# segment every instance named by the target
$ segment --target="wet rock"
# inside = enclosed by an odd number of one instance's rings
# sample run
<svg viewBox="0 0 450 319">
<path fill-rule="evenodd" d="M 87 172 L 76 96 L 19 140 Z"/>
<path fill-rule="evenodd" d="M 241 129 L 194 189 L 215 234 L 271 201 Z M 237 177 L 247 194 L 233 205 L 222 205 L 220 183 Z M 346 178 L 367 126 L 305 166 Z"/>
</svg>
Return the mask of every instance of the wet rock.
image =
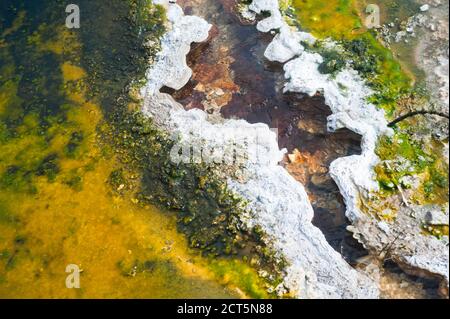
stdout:
<svg viewBox="0 0 450 319">
<path fill-rule="evenodd" d="M 441 211 L 433 210 L 435 211 L 428 211 L 425 215 L 425 222 L 429 225 L 449 225 L 449 215 L 444 213 Z"/>
<path fill-rule="evenodd" d="M 188 82 L 192 75 L 192 70 L 187 66 L 186 57 L 191 48 L 190 45 L 193 42 L 201 42 L 207 39 L 212 26 L 202 19 L 195 16 L 185 16 L 181 8 L 166 0 L 154 0 L 154 3 L 165 6 L 167 11 L 167 16 L 172 25 L 172 31 L 166 33 L 160 41 L 165 43 L 155 59 L 161 61 L 163 58 L 167 63 L 160 63 L 156 62 L 149 70 L 146 76 L 149 81 L 145 87 L 145 91 L 141 92 L 143 96 L 156 94 L 162 86 L 166 86 L 176 90 L 180 89 Z M 190 32 L 187 36 L 186 29 Z"/>
</svg>

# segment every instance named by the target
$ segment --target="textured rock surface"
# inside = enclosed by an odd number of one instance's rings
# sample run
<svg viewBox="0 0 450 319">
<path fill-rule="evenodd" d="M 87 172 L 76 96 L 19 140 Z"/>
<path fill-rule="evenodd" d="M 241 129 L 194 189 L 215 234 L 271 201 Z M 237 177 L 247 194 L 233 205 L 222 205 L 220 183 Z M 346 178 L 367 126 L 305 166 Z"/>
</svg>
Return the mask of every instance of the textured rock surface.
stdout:
<svg viewBox="0 0 450 319">
<path fill-rule="evenodd" d="M 285 91 L 305 93 L 311 96 L 319 92 L 323 95 L 333 114 L 328 118 L 328 130 L 333 131 L 344 127 L 362 135 L 362 155 L 340 158 L 331 164 L 330 173 L 338 185 L 347 205 L 347 216 L 353 224 L 352 230 L 359 241 L 377 254 L 388 252 L 390 257 L 409 268 L 419 270 L 444 278 L 448 286 L 449 264 L 448 237 L 440 240 L 432 236 L 425 235 L 421 232 L 422 210 L 437 210 L 437 207 L 402 207 L 398 218 L 394 223 L 379 222 L 371 216 L 361 211 L 360 207 L 362 198 L 370 198 L 370 193 L 378 191 L 378 184 L 375 180 L 373 167 L 380 161 L 374 152 L 379 135 L 393 134 L 388 127 L 383 112 L 366 101 L 371 92 L 359 75 L 353 70 L 345 69 L 332 78 L 319 72 L 318 67 L 323 60 L 320 55 L 307 52 L 296 43 L 291 43 L 298 41 L 297 32 L 287 25 L 280 13 L 278 0 L 253 0 L 248 9 L 256 13 L 269 12 L 271 16 L 257 23 L 258 30 L 265 32 L 280 30 L 266 53 L 266 59 L 282 62 L 297 56 L 284 65 L 286 80 Z M 282 50 L 279 46 L 286 46 Z"/>
<path fill-rule="evenodd" d="M 171 96 L 157 92 L 163 85 L 176 89 L 187 83 L 190 72 L 186 70 L 185 57 L 190 42 L 206 40 L 209 26 L 206 22 L 184 16 L 177 5 L 164 1 L 157 1 L 168 7 L 171 29 L 162 40 L 162 50 L 156 62 L 148 72 L 148 83 L 144 91 L 145 97 L 143 112 L 152 117 L 161 128 L 179 137 L 182 143 L 220 149 L 236 148 L 243 151 L 244 160 L 240 165 L 245 177 L 239 181 L 230 178 L 228 182 L 230 187 L 250 202 L 250 214 L 242 217 L 247 224 L 261 226 L 270 238 L 270 245 L 290 263 L 283 285 L 299 297 L 306 298 L 376 298 L 378 294 L 377 286 L 369 278 L 353 269 L 330 247 L 322 233 L 312 225 L 313 210 L 302 185 L 295 181 L 278 163 L 284 155 L 284 151 L 279 150 L 275 134 L 264 124 L 250 124 L 242 120 L 229 120 L 214 124 L 208 121 L 208 116 L 205 112 L 198 110 L 185 111 Z M 285 52 L 297 50 L 295 45 Z M 273 23 L 283 21 L 273 18 Z M 271 28 L 273 24 L 267 22 L 267 27 Z M 284 60 L 289 55 L 285 53 Z"/>
<path fill-rule="evenodd" d="M 434 109 L 444 114 L 448 114 L 449 108 L 449 15 L 449 0 L 429 0 L 425 5 L 423 0 L 414 0 L 416 4 L 421 6 L 414 15 L 409 17 L 405 21 L 387 23 L 383 25 L 379 31 L 385 45 L 389 47 L 394 43 L 400 43 L 407 46 L 407 49 L 414 53 L 414 57 L 415 63 L 424 71 L 426 78 L 426 83 L 429 89 L 432 100 L 435 104 Z"/>
<path fill-rule="evenodd" d="M 438 106 L 438 110 L 447 114 L 449 113 L 449 22 L 449 1 L 433 0 L 433 6 L 427 13 L 427 18 L 421 26 L 423 34 L 420 38 L 420 43 L 417 52 L 417 60 L 420 66 L 426 72 L 428 87 L 432 89 L 432 97 Z"/>
<path fill-rule="evenodd" d="M 170 25 L 171 29 L 166 33 L 161 41 L 165 44 L 156 57 L 157 63 L 148 71 L 147 78 L 151 79 L 145 87 L 146 92 L 142 92 L 144 96 L 153 94 L 159 91 L 161 87 L 166 86 L 178 90 L 182 88 L 192 76 L 192 70 L 187 66 L 186 57 L 190 50 L 190 44 L 193 42 L 200 42 L 208 37 L 208 33 L 211 27 L 206 21 L 198 17 L 192 16 L 185 16 L 180 6 L 168 5 L 169 2 L 165 0 L 153 0 L 154 3 L 166 6 L 168 20 L 176 23 Z M 185 30 L 189 30 L 189 37 L 186 36 Z"/>
</svg>

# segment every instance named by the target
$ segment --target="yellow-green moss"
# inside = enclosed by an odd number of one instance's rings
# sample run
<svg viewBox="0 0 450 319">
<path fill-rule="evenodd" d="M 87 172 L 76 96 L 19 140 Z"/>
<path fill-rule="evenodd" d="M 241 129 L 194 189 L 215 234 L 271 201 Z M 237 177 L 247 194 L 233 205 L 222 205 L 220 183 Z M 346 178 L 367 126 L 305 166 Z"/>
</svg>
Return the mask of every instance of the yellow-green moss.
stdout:
<svg viewBox="0 0 450 319">
<path fill-rule="evenodd" d="M 214 274 L 219 278 L 228 284 L 243 291 L 244 294 L 252 298 L 268 298 L 274 295 L 269 294 L 266 285 L 266 281 L 260 277 L 255 269 L 250 266 L 245 262 L 240 261 L 236 259 L 212 259 L 210 267 Z"/>
<path fill-rule="evenodd" d="M 410 134 L 402 132 L 398 132 L 392 137 L 383 136 L 379 141 L 376 152 L 382 162 L 376 166 L 375 171 L 382 190 L 389 193 L 397 192 L 398 187 L 406 189 L 412 186 L 402 183 L 402 178 L 406 176 L 415 176 L 418 180 L 420 185 L 412 199 L 419 204 L 443 204 L 449 201 L 448 188 L 448 165 L 443 157 L 443 143 L 432 138 L 431 143 L 426 144 L 421 141 L 413 140 Z"/>
<path fill-rule="evenodd" d="M 425 234 L 432 236 L 434 236 L 438 238 L 442 238 L 444 236 L 449 236 L 449 226 L 447 225 L 423 225 L 422 228 Z"/>
<path fill-rule="evenodd" d="M 330 37 L 335 39 L 348 38 L 352 38 L 359 32 L 363 32 L 361 23 L 358 15 L 353 5 L 353 0 L 331 0 L 327 1 L 313 0 L 292 0 L 292 6 L 297 10 L 296 13 L 302 27 L 316 36 L 320 38 Z"/>
<path fill-rule="evenodd" d="M 24 13 L 20 13 L 8 32 L 3 32 L 0 50 L 0 284 L 0 298 L 128 298 L 247 297 L 225 287 L 226 283 L 209 270 L 206 260 L 190 249 L 183 235 L 178 233 L 175 216 L 151 206 L 141 207 L 133 204 L 133 198 L 129 191 L 119 196 L 111 191 L 107 177 L 121 165 L 117 159 L 101 149 L 97 136 L 97 126 L 104 118 L 99 104 L 87 98 L 86 79 L 87 74 L 80 62 L 81 48 L 78 35 L 65 29 L 52 26 L 51 20 L 35 26 Z M 81 290 L 65 288 L 65 266 L 72 263 L 78 264 L 83 270 L 81 277 Z M 153 261 L 156 266 L 132 277 L 122 275 L 117 263 L 133 264 L 137 259 L 147 265 Z M 53 2 L 41 8 L 48 19 L 51 15 L 45 10 L 63 12 L 54 7 Z M 10 6 L 20 5 L 17 1 Z"/>
<path fill-rule="evenodd" d="M 377 37 L 376 31 L 366 29 L 360 20 L 369 2 L 352 0 L 292 0 L 291 5 L 301 28 L 315 35 L 319 40 L 330 38 L 337 42 L 344 50 L 340 52 L 323 48 L 320 41 L 316 46 L 308 49 L 319 51 L 325 61 L 321 68 L 324 73 L 335 73 L 349 63 L 351 67 L 358 71 L 375 93 L 368 100 L 385 111 L 388 119 L 392 119 L 408 111 L 412 105 L 426 104 L 427 94 L 419 85 L 414 86 L 414 80 L 409 73 L 402 68 L 402 63 L 395 58 L 391 50 L 384 47 Z M 364 207 L 382 219 L 389 220 L 395 218 L 397 208 L 390 207 L 389 196 L 399 193 L 399 188 L 407 189 L 411 186 L 401 182 L 405 176 L 413 176 L 418 179 L 420 185 L 410 200 L 418 204 L 443 204 L 448 202 L 448 165 L 443 158 L 443 143 L 431 138 L 431 143 L 413 139 L 414 133 L 407 129 L 404 124 L 397 127 L 394 137 L 380 137 L 376 152 L 382 162 L 374 168 L 381 187 L 380 200 L 376 204 L 373 200 L 367 206 L 373 205 L 376 209 Z M 393 10 L 403 12 L 402 18 L 408 17 L 404 9 L 411 5 L 404 1 L 398 2 L 387 0 L 379 2 L 383 12 L 394 6 Z"/>
<path fill-rule="evenodd" d="M 360 65 L 370 63 L 374 66 L 360 68 L 353 62 L 352 66 L 363 76 L 376 93 L 369 100 L 386 111 L 388 116 L 392 116 L 398 106 L 397 102 L 404 96 L 411 93 L 413 80 L 402 68 L 400 63 L 393 55 L 391 51 L 383 46 L 378 40 L 374 31 L 366 29 L 361 22 L 361 19 L 357 10 L 356 1 L 350 0 L 332 0 L 328 1 L 308 0 L 292 0 L 292 5 L 295 11 L 300 27 L 311 33 L 320 39 L 330 38 L 342 44 L 347 54 L 341 58 L 346 61 L 361 61 Z"/>
</svg>

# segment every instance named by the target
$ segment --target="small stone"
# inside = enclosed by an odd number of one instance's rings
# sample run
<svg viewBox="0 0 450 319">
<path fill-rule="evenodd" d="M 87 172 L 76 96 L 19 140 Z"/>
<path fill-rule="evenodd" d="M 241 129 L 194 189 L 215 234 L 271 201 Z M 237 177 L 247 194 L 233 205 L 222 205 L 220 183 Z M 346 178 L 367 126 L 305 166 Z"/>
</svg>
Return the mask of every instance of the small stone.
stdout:
<svg viewBox="0 0 450 319">
<path fill-rule="evenodd" d="M 217 96 L 222 96 L 226 93 L 220 88 L 216 90 L 215 93 Z"/>
<path fill-rule="evenodd" d="M 430 5 L 426 4 L 422 6 L 421 5 L 420 10 L 422 12 L 426 12 L 430 9 Z"/>
<path fill-rule="evenodd" d="M 193 89 L 200 92 L 205 92 L 205 88 L 203 84 L 201 83 L 200 83 Z"/>
<path fill-rule="evenodd" d="M 404 289 L 408 287 L 409 287 L 409 283 L 405 281 L 403 281 L 402 283 L 401 281 L 400 288 Z"/>
<path fill-rule="evenodd" d="M 425 222 L 429 225 L 449 225 L 449 216 L 439 211 L 435 210 L 431 211 L 428 211 L 425 215 Z"/>
</svg>

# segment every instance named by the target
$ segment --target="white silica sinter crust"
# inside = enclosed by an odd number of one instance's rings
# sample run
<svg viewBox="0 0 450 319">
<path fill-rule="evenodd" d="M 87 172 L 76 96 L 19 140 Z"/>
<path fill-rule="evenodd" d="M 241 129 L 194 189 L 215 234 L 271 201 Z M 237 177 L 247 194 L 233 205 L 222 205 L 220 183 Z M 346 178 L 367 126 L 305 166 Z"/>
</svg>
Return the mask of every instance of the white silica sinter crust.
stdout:
<svg viewBox="0 0 450 319">
<path fill-rule="evenodd" d="M 156 58 L 157 62 L 148 71 L 146 76 L 149 80 L 142 95 L 152 95 L 159 91 L 160 88 L 166 86 L 178 90 L 180 89 L 188 82 L 192 75 L 192 70 L 187 66 L 186 57 L 190 50 L 190 44 L 193 42 L 203 42 L 208 36 L 211 25 L 201 18 L 194 16 L 185 16 L 182 9 L 177 5 L 172 5 L 166 0 L 153 0 L 155 4 L 163 5 L 166 9 L 167 15 L 169 22 L 169 31 L 163 37 L 161 41 L 164 44 L 161 49 Z M 189 30 L 189 37 L 186 37 L 186 30 Z"/>
<path fill-rule="evenodd" d="M 259 225 L 267 235 L 268 244 L 291 265 L 286 270 L 287 274 L 279 290 L 287 289 L 298 297 L 305 298 L 378 298 L 378 288 L 371 279 L 353 269 L 329 245 L 320 230 L 312 225 L 313 211 L 303 186 L 287 173 L 278 163 L 283 157 L 285 150 L 279 149 L 275 134 L 264 124 L 250 124 L 243 120 L 224 120 L 220 123 L 210 123 L 207 114 L 200 110 L 187 111 L 169 95 L 158 92 L 164 85 L 176 89 L 186 84 L 189 80 L 185 57 L 191 42 L 203 41 L 207 39 L 210 26 L 203 19 L 184 16 L 179 6 L 168 1 L 154 1 L 166 6 L 169 14 L 170 29 L 162 39 L 162 49 L 155 63 L 148 71 L 148 82 L 143 91 L 145 99 L 143 109 L 143 113 L 151 117 L 158 126 L 184 143 L 210 148 L 218 147 L 225 149 L 232 147 L 246 149 L 248 140 L 256 144 L 257 153 L 251 152 L 249 157 L 241 163 L 244 179 L 239 181 L 230 177 L 228 181 L 229 188 L 248 201 L 248 214 L 242 217 L 242 221 L 250 226 Z M 229 135 L 230 130 L 239 133 Z M 255 130 L 259 138 L 254 139 Z"/>
<path fill-rule="evenodd" d="M 372 93 L 358 73 L 348 67 L 333 77 L 319 73 L 319 66 L 324 59 L 318 54 L 305 51 L 298 41 L 299 32 L 288 25 L 280 13 L 278 0 L 253 0 L 248 9 L 256 13 L 269 12 L 271 16 L 258 23 L 257 27 L 261 32 L 278 31 L 277 35 L 265 53 L 267 59 L 284 63 L 289 60 L 284 66 L 286 80 L 285 91 L 303 93 L 312 96 L 320 92 L 333 113 L 328 119 L 328 130 L 333 131 L 343 128 L 348 128 L 362 136 L 362 154 L 338 159 L 330 165 L 330 174 L 339 186 L 347 207 L 346 215 L 353 224 L 351 228 L 356 238 L 370 250 L 380 253 L 388 246 L 396 260 L 410 267 L 443 277 L 448 285 L 449 275 L 449 259 L 448 240 L 439 240 L 432 236 L 427 236 L 420 233 L 420 216 L 413 218 L 408 215 L 421 215 L 419 211 L 438 209 L 434 207 L 411 207 L 412 212 L 403 212 L 397 220 L 391 224 L 379 222 L 373 217 L 361 211 L 360 206 L 362 197 L 368 198 L 370 193 L 378 191 L 378 186 L 374 174 L 374 166 L 380 162 L 375 153 L 376 144 L 380 136 L 392 134 L 383 112 L 367 101 Z M 312 40 L 307 37 L 303 36 L 305 43 Z"/>
</svg>

